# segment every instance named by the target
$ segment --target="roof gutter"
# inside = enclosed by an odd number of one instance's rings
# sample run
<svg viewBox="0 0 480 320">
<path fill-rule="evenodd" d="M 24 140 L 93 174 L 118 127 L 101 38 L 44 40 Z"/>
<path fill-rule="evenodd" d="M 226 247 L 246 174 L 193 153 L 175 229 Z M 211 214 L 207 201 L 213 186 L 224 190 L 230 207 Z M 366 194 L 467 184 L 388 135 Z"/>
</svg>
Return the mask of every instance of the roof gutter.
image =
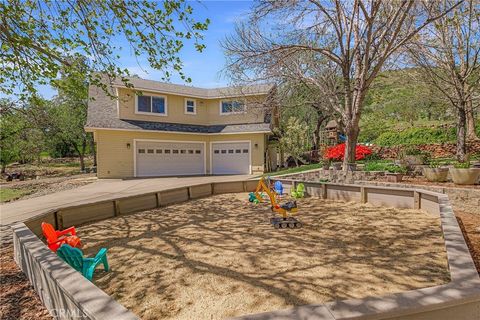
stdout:
<svg viewBox="0 0 480 320">
<path fill-rule="evenodd" d="M 237 94 L 217 96 L 205 96 L 194 94 L 188 93 L 181 93 L 170 90 L 156 90 L 151 88 L 147 88 L 137 87 L 129 88 L 125 86 L 114 84 L 112 84 L 112 87 L 117 88 L 129 89 L 134 90 L 145 91 L 164 94 L 169 94 L 173 95 L 189 97 L 201 99 L 218 99 L 229 98 L 249 96 L 266 95 L 270 92 L 269 91 L 252 93 Z"/>
<path fill-rule="evenodd" d="M 89 127 L 85 126 L 84 129 L 87 132 L 93 132 L 98 130 L 115 131 L 122 131 L 141 132 L 145 132 L 166 133 L 173 134 L 196 135 L 225 135 L 248 134 L 260 134 L 258 133 L 267 134 L 272 134 L 272 131 L 260 131 L 238 132 L 229 132 L 221 133 L 223 132 L 215 133 L 209 133 L 187 132 L 171 131 L 159 130 L 137 129 L 131 129 L 111 128 L 93 127 Z"/>
</svg>

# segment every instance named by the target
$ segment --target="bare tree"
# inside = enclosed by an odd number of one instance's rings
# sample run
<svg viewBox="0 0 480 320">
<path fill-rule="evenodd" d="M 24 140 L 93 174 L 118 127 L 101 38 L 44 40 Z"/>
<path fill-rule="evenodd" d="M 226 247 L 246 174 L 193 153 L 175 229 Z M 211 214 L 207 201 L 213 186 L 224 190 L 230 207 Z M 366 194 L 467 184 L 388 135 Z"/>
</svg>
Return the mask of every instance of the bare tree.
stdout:
<svg viewBox="0 0 480 320">
<path fill-rule="evenodd" d="M 361 0 L 344 1 L 338 0 L 318 1 L 274 0 L 262 0 L 254 7 L 248 22 L 237 24 L 236 34 L 226 39 L 223 44 L 227 54 L 230 73 L 238 79 L 257 77 L 262 80 L 269 76 L 269 68 L 286 64 L 281 62 L 302 53 L 325 58 L 339 69 L 339 74 L 341 97 L 335 94 L 330 96 L 331 104 L 341 116 L 347 138 L 344 162 L 344 171 L 355 161 L 355 149 L 359 133 L 359 123 L 367 91 L 387 60 L 428 25 L 454 9 L 461 1 L 440 13 L 436 10 L 437 2 L 429 1 L 403 0 L 399 1 Z M 303 81 L 322 88 L 323 84 L 313 77 L 310 70 L 300 76 Z"/>
<path fill-rule="evenodd" d="M 447 15 L 443 16 L 421 32 L 416 40 L 410 43 L 408 47 L 409 56 L 417 66 L 421 67 L 423 71 L 423 79 L 436 88 L 447 98 L 457 115 L 456 133 L 457 143 L 456 155 L 458 161 L 465 161 L 466 153 L 466 137 L 476 139 L 475 131 L 473 106 L 474 102 L 474 93 L 480 89 L 480 38 L 477 31 L 480 26 L 480 1 L 468 0 Z M 446 7 L 452 6 L 453 0 L 445 0 L 435 9 L 439 12 Z"/>
</svg>

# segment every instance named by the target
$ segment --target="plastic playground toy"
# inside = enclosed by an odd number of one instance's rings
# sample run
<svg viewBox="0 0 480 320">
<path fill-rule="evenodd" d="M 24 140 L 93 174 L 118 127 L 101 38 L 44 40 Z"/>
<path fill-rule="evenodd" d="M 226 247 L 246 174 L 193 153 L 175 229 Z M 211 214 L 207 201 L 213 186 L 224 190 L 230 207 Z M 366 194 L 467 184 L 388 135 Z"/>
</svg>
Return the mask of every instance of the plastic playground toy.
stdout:
<svg viewBox="0 0 480 320">
<path fill-rule="evenodd" d="M 52 251 L 57 252 L 58 248 L 60 248 L 63 244 L 67 244 L 73 247 L 81 247 L 82 245 L 80 239 L 76 234 L 75 227 L 71 227 L 61 231 L 55 230 L 53 226 L 46 222 L 42 222 L 41 227 L 44 235 L 47 241 L 48 246 Z"/>
<path fill-rule="evenodd" d="M 281 182 L 280 181 L 276 181 L 274 184 L 274 190 L 277 194 L 281 196 L 283 193 L 283 186 Z"/>
<path fill-rule="evenodd" d="M 305 194 L 305 187 L 303 183 L 301 183 L 297 185 L 296 189 L 294 188 L 292 188 L 291 192 L 291 196 L 294 198 L 304 198 Z"/>
<path fill-rule="evenodd" d="M 272 217 L 271 222 L 276 229 L 283 228 L 302 228 L 302 223 L 292 216 L 298 212 L 297 204 L 296 201 L 291 201 L 281 204 L 278 203 L 277 198 L 277 194 L 271 186 L 270 180 L 267 176 L 266 180 L 262 177 L 259 182 L 255 191 L 249 194 L 249 201 L 254 203 L 255 199 L 260 203 L 265 201 L 261 195 L 262 192 L 264 192 L 268 195 L 271 205 L 271 210 L 276 213 L 280 215 L 280 217 Z"/>
<path fill-rule="evenodd" d="M 92 281 L 93 275 L 95 270 L 100 263 L 104 263 L 103 264 L 105 271 L 109 272 L 109 267 L 107 257 L 107 248 L 101 248 L 94 258 L 85 258 L 83 253 L 79 248 L 74 248 L 67 244 L 63 244 L 57 251 L 58 256 L 67 263 L 73 268 L 84 276 L 90 281 Z"/>
</svg>

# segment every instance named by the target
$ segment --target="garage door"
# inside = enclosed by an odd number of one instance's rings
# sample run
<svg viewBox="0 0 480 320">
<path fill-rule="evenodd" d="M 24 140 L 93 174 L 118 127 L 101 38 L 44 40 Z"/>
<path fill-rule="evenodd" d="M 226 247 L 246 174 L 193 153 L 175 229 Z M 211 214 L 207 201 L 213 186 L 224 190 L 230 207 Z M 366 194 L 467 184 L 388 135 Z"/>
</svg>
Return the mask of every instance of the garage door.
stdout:
<svg viewBox="0 0 480 320">
<path fill-rule="evenodd" d="M 223 142 L 221 143 L 212 143 L 212 174 L 250 174 L 250 144 L 247 142 Z"/>
<path fill-rule="evenodd" d="M 194 175 L 205 174 L 205 152 L 203 143 L 162 142 L 146 141 L 136 141 L 136 177 L 155 176 Z"/>
</svg>

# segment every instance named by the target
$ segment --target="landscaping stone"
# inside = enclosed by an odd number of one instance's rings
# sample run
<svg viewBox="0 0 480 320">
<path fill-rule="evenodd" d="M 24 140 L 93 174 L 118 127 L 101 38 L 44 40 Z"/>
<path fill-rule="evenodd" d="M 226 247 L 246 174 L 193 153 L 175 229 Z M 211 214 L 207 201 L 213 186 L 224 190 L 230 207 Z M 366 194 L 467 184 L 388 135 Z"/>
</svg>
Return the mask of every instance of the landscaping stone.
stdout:
<svg viewBox="0 0 480 320">
<path fill-rule="evenodd" d="M 427 152 L 434 158 L 439 158 L 454 157 L 456 153 L 456 143 L 439 143 L 437 144 L 425 144 L 415 145 L 415 148 L 422 152 Z M 390 147 L 372 146 L 373 152 L 378 154 L 384 159 L 394 159 L 399 157 L 401 150 L 405 149 L 408 146 L 394 146 Z M 471 154 L 480 153 L 480 141 L 474 141 L 467 143 L 467 151 Z"/>
</svg>

